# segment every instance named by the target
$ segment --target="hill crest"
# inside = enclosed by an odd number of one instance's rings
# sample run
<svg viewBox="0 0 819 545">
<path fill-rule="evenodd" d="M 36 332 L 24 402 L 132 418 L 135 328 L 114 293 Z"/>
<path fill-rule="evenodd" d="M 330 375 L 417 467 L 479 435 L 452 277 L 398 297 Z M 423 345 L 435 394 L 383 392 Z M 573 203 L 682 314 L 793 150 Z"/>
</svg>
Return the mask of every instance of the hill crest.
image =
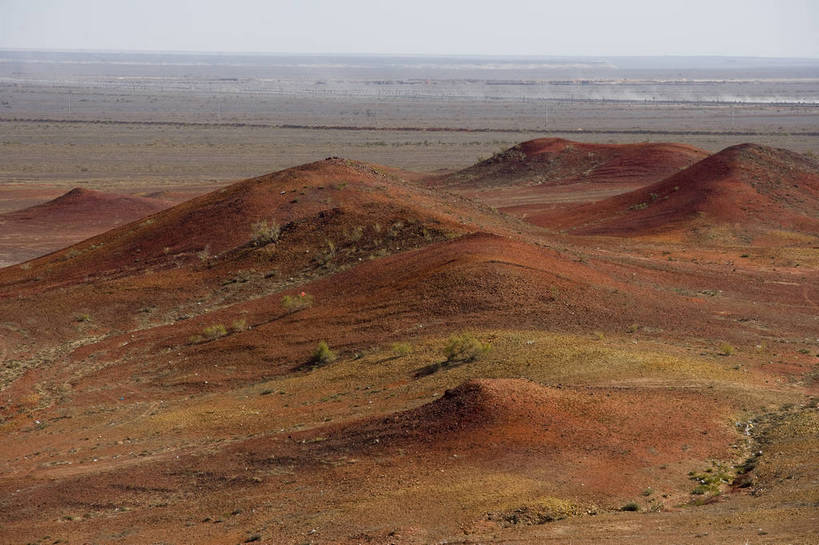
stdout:
<svg viewBox="0 0 819 545">
<path fill-rule="evenodd" d="M 597 144 L 577 142 L 559 138 L 542 138 L 521 143 L 463 170 L 434 180 L 431 184 L 456 189 L 485 189 L 525 185 L 539 185 L 554 186 L 581 183 L 604 184 L 639 184 L 646 185 L 660 180 L 708 156 L 706 151 L 688 145 L 671 143 Z"/>
<path fill-rule="evenodd" d="M 528 218 L 535 224 L 566 229 L 576 234 L 633 236 L 652 235 L 674 231 L 686 236 L 722 226 L 732 232 L 727 237 L 733 242 L 749 242 L 774 230 L 789 230 L 809 235 L 819 233 L 819 164 L 805 156 L 781 149 L 752 144 L 740 144 L 725 149 L 658 183 L 593 203 L 578 206 L 555 213 Z"/>
</svg>

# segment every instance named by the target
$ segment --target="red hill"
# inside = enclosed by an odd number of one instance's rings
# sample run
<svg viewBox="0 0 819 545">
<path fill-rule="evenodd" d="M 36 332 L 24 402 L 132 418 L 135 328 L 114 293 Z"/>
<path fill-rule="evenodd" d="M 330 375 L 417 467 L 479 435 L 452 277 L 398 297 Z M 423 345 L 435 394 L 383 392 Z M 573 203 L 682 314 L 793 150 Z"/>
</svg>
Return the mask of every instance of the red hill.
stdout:
<svg viewBox="0 0 819 545">
<path fill-rule="evenodd" d="M 437 207 L 430 205 L 433 194 L 410 183 L 411 173 L 339 159 L 329 159 L 238 182 L 227 187 L 180 204 L 142 221 L 122 226 L 78 245 L 33 262 L 26 276 L 38 276 L 63 281 L 78 276 L 86 277 L 110 272 L 121 275 L 153 268 L 177 267 L 183 264 L 199 264 L 205 257 L 248 258 L 247 250 L 268 245 L 253 243 L 255 226 L 264 222 L 278 225 L 291 250 L 297 245 L 302 255 L 315 257 L 315 253 L 338 245 L 340 241 L 332 236 L 363 237 L 368 231 L 375 238 L 387 239 L 390 233 L 404 230 L 425 218 L 428 233 L 453 228 L 454 219 L 436 211 Z M 66 195 L 66 200 L 85 202 L 91 200 L 84 193 Z"/>
<path fill-rule="evenodd" d="M 665 180 L 644 188 L 597 202 L 556 213 L 530 217 L 530 221 L 539 225 L 564 228 L 578 234 L 634 236 L 675 233 L 694 238 L 701 242 L 741 242 L 764 241 L 766 236 L 782 231 L 798 232 L 812 237 L 819 233 L 819 164 L 805 156 L 785 150 L 750 144 L 743 144 L 728 148 Z"/>
<path fill-rule="evenodd" d="M 49 202 L 0 215 L 0 266 L 26 260 L 67 246 L 121 225 L 155 213 L 169 207 L 172 203 L 165 200 L 110 193 L 80 188 L 76 188 Z"/>
<path fill-rule="evenodd" d="M 439 179 L 435 183 L 446 187 L 465 190 L 485 189 L 494 187 L 543 185 L 550 186 L 582 183 L 599 184 L 649 184 L 660 180 L 706 157 L 708 153 L 695 147 L 679 144 L 657 143 L 622 144 L 594 144 L 577 142 L 556 138 L 543 138 L 522 143 L 466 169 Z"/>
<path fill-rule="evenodd" d="M 3 215 L 3 219 L 14 219 L 19 221 L 40 222 L 70 227 L 74 224 L 113 226 L 140 218 L 167 208 L 171 203 L 167 200 L 110 193 L 82 188 L 76 188 L 51 201 L 22 210 L 10 212 Z"/>
<path fill-rule="evenodd" d="M 491 227 L 509 221 L 464 199 L 450 195 L 442 197 L 411 182 L 412 173 L 339 159 L 330 159 L 243 181 L 163 211 L 144 220 L 119 227 L 81 243 L 19 266 L 0 270 L 0 296 L 22 297 L 36 293 L 43 313 L 38 323 L 38 342 L 65 335 L 76 336 L 71 315 L 94 314 L 95 322 L 110 327 L 127 327 L 148 307 L 165 321 L 200 314 L 226 304 L 279 291 L 296 283 L 319 278 L 359 263 L 441 241 L 474 229 L 474 220 Z M 276 237 L 258 238 L 253 227 L 262 222 L 280 227 Z M 9 316 L 24 312 L 7 298 Z M 273 308 L 279 309 L 278 295 Z"/>
<path fill-rule="evenodd" d="M 637 488 L 647 468 L 698 457 L 725 455 L 725 447 L 735 435 L 729 423 L 727 406 L 712 394 L 670 389 L 567 388 L 546 386 L 524 379 L 470 379 L 427 404 L 387 416 L 306 432 L 302 456 L 323 458 L 341 453 L 390 459 L 397 453 L 407 453 L 427 463 L 441 464 L 454 458 L 460 463 L 485 468 L 495 468 L 549 482 L 553 493 L 564 493 L 571 489 L 573 497 L 598 497 L 601 492 L 607 495 Z M 324 440 L 318 448 L 310 444 L 316 435 Z M 657 475 L 658 483 L 669 477 Z"/>
<path fill-rule="evenodd" d="M 731 436 L 716 408 L 720 405 L 699 395 L 675 392 L 657 393 L 650 389 L 632 393 L 604 388 L 560 388 L 545 386 L 525 379 L 472 379 L 450 390 L 433 402 L 383 419 L 377 419 L 360 426 L 358 431 L 345 430 L 345 439 L 358 444 L 372 444 L 369 440 L 361 440 L 361 436 L 385 439 L 395 442 L 417 442 L 431 444 L 436 447 L 467 442 L 473 443 L 472 447 L 498 445 L 531 447 L 549 445 L 557 453 L 574 449 L 604 451 L 609 447 L 618 452 L 623 444 L 634 446 L 644 442 L 651 445 L 668 445 L 668 453 L 680 451 L 680 446 L 702 434 L 702 429 L 720 430 L 725 437 Z M 673 426 L 656 418 L 656 414 L 672 414 L 670 407 L 690 406 L 674 420 Z M 573 439 L 570 446 L 561 439 L 564 431 L 571 431 Z M 707 441 L 697 441 L 705 452 L 712 438 Z M 635 409 L 636 404 L 645 404 L 645 411 Z M 696 410 L 696 418 L 688 410 Z"/>
</svg>

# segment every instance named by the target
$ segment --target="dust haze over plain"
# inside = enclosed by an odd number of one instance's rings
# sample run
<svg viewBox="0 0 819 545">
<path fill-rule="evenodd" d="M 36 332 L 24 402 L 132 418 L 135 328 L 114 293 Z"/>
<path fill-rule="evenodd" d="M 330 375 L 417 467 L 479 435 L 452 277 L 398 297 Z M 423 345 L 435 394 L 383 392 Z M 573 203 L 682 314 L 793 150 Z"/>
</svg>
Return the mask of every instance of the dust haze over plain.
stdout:
<svg viewBox="0 0 819 545">
<path fill-rule="evenodd" d="M 417 54 L 433 55 L 603 55 L 607 56 L 702 55 L 819 58 L 819 3 L 812 0 L 697 0 L 673 3 L 639 0 L 567 2 L 519 1 L 508 2 L 419 0 L 409 3 L 362 0 L 320 0 L 288 1 L 238 0 L 230 2 L 145 0 L 140 2 L 92 0 L 0 0 L 0 48 L 15 49 L 194 51 L 231 52 Z"/>
</svg>

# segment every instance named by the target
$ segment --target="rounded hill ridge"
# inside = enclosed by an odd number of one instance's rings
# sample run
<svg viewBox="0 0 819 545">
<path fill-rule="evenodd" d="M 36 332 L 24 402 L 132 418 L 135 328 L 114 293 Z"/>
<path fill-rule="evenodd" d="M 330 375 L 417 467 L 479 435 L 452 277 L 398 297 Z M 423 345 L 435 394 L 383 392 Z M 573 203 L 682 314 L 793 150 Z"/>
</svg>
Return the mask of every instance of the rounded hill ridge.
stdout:
<svg viewBox="0 0 819 545">
<path fill-rule="evenodd" d="M 819 165 L 808 157 L 785 150 L 752 144 L 742 144 L 727 148 L 662 181 L 640 189 L 596 202 L 528 218 L 532 223 L 565 229 L 578 234 L 636 236 L 675 232 L 679 235 L 719 239 L 712 230 L 721 228 L 728 240 L 735 242 L 749 242 L 756 239 L 764 240 L 767 231 L 790 230 L 810 235 L 819 233 Z"/>
<path fill-rule="evenodd" d="M 434 181 L 436 185 L 463 190 L 485 189 L 523 185 L 538 185 L 555 186 L 581 183 L 602 184 L 649 184 L 660 180 L 708 156 L 707 152 L 689 145 L 670 143 L 598 144 L 577 142 L 559 138 L 542 138 L 521 143 L 463 170 Z"/>
<path fill-rule="evenodd" d="M 77 187 L 50 201 L 24 209 L 3 214 L 0 219 L 6 221 L 46 223 L 62 229 L 92 224 L 104 224 L 110 227 L 158 212 L 171 206 L 170 202 L 160 199 L 111 193 Z"/>
</svg>

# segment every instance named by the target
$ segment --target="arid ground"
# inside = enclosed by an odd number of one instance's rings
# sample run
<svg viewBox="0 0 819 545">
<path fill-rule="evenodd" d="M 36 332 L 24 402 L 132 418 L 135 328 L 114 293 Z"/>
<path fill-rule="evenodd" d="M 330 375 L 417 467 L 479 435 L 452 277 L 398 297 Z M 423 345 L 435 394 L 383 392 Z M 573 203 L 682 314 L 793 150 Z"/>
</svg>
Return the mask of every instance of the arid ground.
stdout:
<svg viewBox="0 0 819 545">
<path fill-rule="evenodd" d="M 755 101 L 724 103 L 684 95 L 690 84 L 674 87 L 665 101 L 578 97 L 562 89 L 560 100 L 533 101 L 486 95 L 452 77 L 416 84 L 368 67 L 351 88 L 331 74 L 322 85 L 292 67 L 283 68 L 269 97 L 257 88 L 270 74 L 239 72 L 191 79 L 138 72 L 123 84 L 120 64 L 70 64 L 65 73 L 15 74 L 7 61 L 0 72 L 0 262 L 0 514 L 0 544 L 436 543 L 811 544 L 819 541 L 819 178 L 817 103 L 767 100 L 772 79 L 792 80 L 801 96 L 814 96 L 815 67 L 778 68 L 745 86 L 700 73 L 710 86 L 728 85 L 760 94 Z M 460 89 L 458 100 L 401 91 L 418 84 Z M 204 89 L 220 97 L 214 120 Z M 507 88 L 495 75 L 479 85 Z M 305 80 L 329 92 L 305 92 Z M 606 87 L 574 81 L 577 90 Z"/>
</svg>

